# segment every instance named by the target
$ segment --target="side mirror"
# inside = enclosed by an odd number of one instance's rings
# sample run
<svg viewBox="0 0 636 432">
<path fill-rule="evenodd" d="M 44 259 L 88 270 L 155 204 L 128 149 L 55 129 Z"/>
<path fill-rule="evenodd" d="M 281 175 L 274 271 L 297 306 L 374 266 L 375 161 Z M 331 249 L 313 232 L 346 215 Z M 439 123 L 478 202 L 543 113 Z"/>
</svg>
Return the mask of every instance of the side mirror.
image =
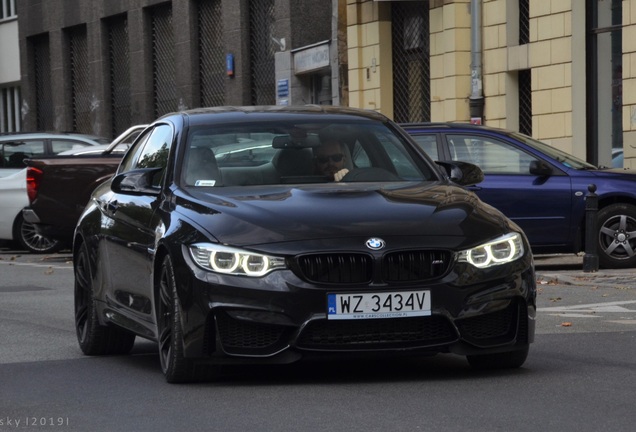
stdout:
<svg viewBox="0 0 636 432">
<path fill-rule="evenodd" d="M 482 170 L 476 165 L 471 163 L 459 161 L 437 161 L 437 164 L 443 167 L 446 171 L 451 181 L 452 181 L 462 186 L 468 186 L 478 184 L 484 180 L 484 175 Z"/>
<path fill-rule="evenodd" d="M 116 175 L 111 182 L 111 189 L 117 193 L 132 195 L 145 195 L 158 196 L 160 193 L 160 189 L 152 185 L 154 178 L 162 172 L 163 168 L 161 166 L 156 168 L 150 168 L 134 170 Z"/>
<path fill-rule="evenodd" d="M 530 174 L 545 177 L 552 175 L 553 172 L 552 167 L 545 162 L 540 160 L 534 160 L 530 162 L 529 169 Z"/>
</svg>

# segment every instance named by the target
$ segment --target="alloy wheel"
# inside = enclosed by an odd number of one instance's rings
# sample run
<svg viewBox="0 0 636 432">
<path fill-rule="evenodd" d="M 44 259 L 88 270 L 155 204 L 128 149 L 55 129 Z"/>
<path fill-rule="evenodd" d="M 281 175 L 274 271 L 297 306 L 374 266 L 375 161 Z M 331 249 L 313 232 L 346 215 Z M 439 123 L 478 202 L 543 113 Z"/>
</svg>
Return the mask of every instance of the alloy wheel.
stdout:
<svg viewBox="0 0 636 432">
<path fill-rule="evenodd" d="M 19 241 L 21 246 L 33 253 L 51 253 L 57 251 L 61 246 L 60 241 L 50 239 L 37 232 L 34 224 L 22 220 L 19 231 Z"/>
<path fill-rule="evenodd" d="M 603 252 L 607 255 L 615 259 L 621 260 L 630 259 L 636 255 L 636 219 L 623 214 L 610 217 L 604 222 L 599 231 L 599 242 Z"/>
</svg>

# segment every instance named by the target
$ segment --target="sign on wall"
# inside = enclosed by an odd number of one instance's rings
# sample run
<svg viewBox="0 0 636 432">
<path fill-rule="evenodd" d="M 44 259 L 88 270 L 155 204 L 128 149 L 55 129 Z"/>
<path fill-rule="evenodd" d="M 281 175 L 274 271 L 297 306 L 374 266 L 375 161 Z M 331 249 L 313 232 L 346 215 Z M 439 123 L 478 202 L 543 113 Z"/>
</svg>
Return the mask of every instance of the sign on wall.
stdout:
<svg viewBox="0 0 636 432">
<path fill-rule="evenodd" d="M 293 57 L 294 72 L 297 74 L 312 72 L 330 66 L 329 41 L 292 51 Z"/>
</svg>

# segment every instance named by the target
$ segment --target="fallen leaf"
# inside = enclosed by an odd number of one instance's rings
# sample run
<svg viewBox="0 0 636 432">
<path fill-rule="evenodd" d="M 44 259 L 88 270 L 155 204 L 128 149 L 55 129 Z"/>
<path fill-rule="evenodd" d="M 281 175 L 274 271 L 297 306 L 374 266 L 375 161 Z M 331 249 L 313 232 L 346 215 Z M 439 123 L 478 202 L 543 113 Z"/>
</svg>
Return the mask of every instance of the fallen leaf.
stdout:
<svg viewBox="0 0 636 432">
<path fill-rule="evenodd" d="M 45 271 L 45 274 L 49 275 L 54 273 L 54 269 L 52 267 L 48 267 Z"/>
<path fill-rule="evenodd" d="M 552 302 L 556 302 L 562 300 L 562 298 L 561 297 L 558 297 L 554 298 L 550 298 L 549 300 Z"/>
<path fill-rule="evenodd" d="M 564 327 L 571 327 L 572 325 L 572 323 L 570 322 L 565 322 L 561 323 L 561 326 Z"/>
</svg>

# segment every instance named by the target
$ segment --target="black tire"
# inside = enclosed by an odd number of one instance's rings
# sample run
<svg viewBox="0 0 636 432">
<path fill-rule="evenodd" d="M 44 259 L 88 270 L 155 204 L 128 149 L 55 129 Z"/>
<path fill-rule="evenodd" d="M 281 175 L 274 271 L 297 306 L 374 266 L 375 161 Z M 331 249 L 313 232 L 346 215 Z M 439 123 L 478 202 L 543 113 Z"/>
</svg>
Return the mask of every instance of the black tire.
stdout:
<svg viewBox="0 0 636 432">
<path fill-rule="evenodd" d="M 177 286 L 174 274 L 174 268 L 171 257 L 167 255 L 163 261 L 161 273 L 158 283 L 157 316 L 157 324 L 158 344 L 161 367 L 167 383 L 180 383 L 196 381 L 203 377 L 197 372 L 197 366 L 193 360 L 184 357 L 183 335 L 182 331 L 180 306 L 177 291 Z"/>
<path fill-rule="evenodd" d="M 599 210 L 597 219 L 598 239 L 598 254 L 600 267 L 614 269 L 636 267 L 636 206 L 628 204 L 613 204 Z"/>
<path fill-rule="evenodd" d="M 524 349 L 494 354 L 476 355 L 468 355 L 467 358 L 468 362 L 472 368 L 480 370 L 512 369 L 521 367 L 526 361 L 529 352 L 529 348 L 527 345 Z"/>
<path fill-rule="evenodd" d="M 78 342 L 83 353 L 87 355 L 106 355 L 127 354 L 133 347 L 135 340 L 135 335 L 127 331 L 111 326 L 104 326 L 99 323 L 93 289 L 93 282 L 88 250 L 85 244 L 81 247 L 74 264 L 75 282 L 74 287 L 75 323 Z"/>
<path fill-rule="evenodd" d="M 50 239 L 38 233 L 34 225 L 24 220 L 21 214 L 19 214 L 14 225 L 14 239 L 20 249 L 26 250 L 32 253 L 43 254 L 56 252 L 62 248 L 62 244 L 60 241 Z"/>
</svg>

